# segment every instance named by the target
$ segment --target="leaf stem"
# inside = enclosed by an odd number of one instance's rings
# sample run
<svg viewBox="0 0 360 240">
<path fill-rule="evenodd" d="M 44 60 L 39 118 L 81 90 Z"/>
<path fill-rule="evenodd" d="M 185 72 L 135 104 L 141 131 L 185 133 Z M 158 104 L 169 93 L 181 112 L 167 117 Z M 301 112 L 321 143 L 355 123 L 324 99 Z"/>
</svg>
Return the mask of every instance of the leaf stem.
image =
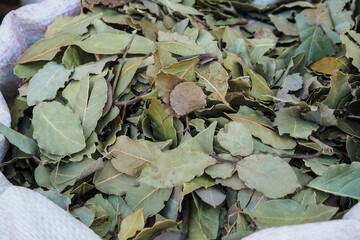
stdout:
<svg viewBox="0 0 360 240">
<path fill-rule="evenodd" d="M 126 57 L 133 41 L 136 35 L 137 31 L 138 30 L 134 30 L 132 33 L 131 39 L 130 39 L 128 44 L 127 45 L 122 51 L 124 52 L 122 57 L 119 62 L 120 63 L 115 76 L 115 80 L 113 85 L 113 89 L 115 89 L 119 79 L 120 75 L 121 68 L 122 68 Z"/>
<path fill-rule="evenodd" d="M 307 155 L 299 155 L 283 154 L 278 154 L 277 156 L 281 158 L 286 158 L 303 159 L 310 159 L 320 156 L 323 152 L 324 149 L 321 149 L 321 150 L 313 154 L 309 155 L 305 154 Z"/>
<path fill-rule="evenodd" d="M 143 101 L 143 96 L 151 92 L 151 89 L 148 89 L 148 90 L 144 92 L 138 96 L 137 96 L 134 98 L 130 100 L 124 101 L 115 101 L 113 104 L 116 106 L 122 106 L 133 105 L 141 101 L 142 99 Z"/>
<path fill-rule="evenodd" d="M 238 161 L 232 160 L 230 160 L 224 159 L 218 156 L 214 153 L 210 155 L 212 156 L 210 157 L 212 157 L 219 163 L 229 163 L 235 165 L 239 162 Z"/>
</svg>

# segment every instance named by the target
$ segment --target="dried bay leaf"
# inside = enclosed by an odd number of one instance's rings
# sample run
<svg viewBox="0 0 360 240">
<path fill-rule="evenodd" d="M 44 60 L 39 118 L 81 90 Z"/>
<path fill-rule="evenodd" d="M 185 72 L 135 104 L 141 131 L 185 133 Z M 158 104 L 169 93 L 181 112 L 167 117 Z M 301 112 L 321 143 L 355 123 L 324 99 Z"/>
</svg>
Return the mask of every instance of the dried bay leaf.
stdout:
<svg viewBox="0 0 360 240">
<path fill-rule="evenodd" d="M 171 91 L 170 96 L 170 104 L 172 108 L 177 114 L 181 116 L 186 115 L 194 111 L 206 107 L 206 96 L 203 92 L 201 88 L 192 82 L 184 82 L 179 84 Z"/>
<path fill-rule="evenodd" d="M 162 72 L 175 75 L 182 79 L 186 79 L 187 81 L 192 82 L 196 81 L 195 71 L 195 67 L 197 63 L 198 65 L 199 59 L 197 58 L 189 58 L 191 59 L 184 60 L 177 62 L 172 63 L 166 67 L 162 68 Z"/>
<path fill-rule="evenodd" d="M 292 200 L 286 199 L 279 199 L 277 200 L 271 200 L 264 203 L 256 209 L 249 213 L 252 218 L 256 218 L 260 228 L 273 227 L 296 224 L 302 224 L 312 222 L 328 221 L 337 211 L 337 208 L 323 205 L 317 205 L 313 204 L 305 205 L 301 205 L 296 202 Z"/>
<path fill-rule="evenodd" d="M 143 209 L 139 209 L 139 210 L 132 214 L 126 217 L 122 222 L 120 227 L 120 231 L 118 235 L 119 240 L 126 240 L 131 238 L 135 235 L 137 231 L 139 231 L 143 229 L 145 225 L 143 213 L 142 214 Z"/>
<path fill-rule="evenodd" d="M 156 99 L 153 99 L 149 107 L 146 111 L 150 118 L 152 123 L 154 124 L 152 127 L 154 136 L 157 140 L 164 141 L 171 139 L 173 140 L 172 146 L 177 146 L 177 140 L 176 131 L 174 127 L 173 118 L 166 113 L 160 101 Z"/>
<path fill-rule="evenodd" d="M 81 151 L 86 146 L 82 128 L 79 118 L 71 111 L 71 109 L 55 101 L 53 102 L 47 102 L 39 103 L 33 110 L 33 122 L 34 130 L 33 137 L 37 140 L 39 147 L 52 154 L 62 155 L 66 155 Z"/>
<path fill-rule="evenodd" d="M 242 124 L 238 122 L 232 121 L 224 126 L 224 128 L 220 129 L 217 135 L 217 139 L 220 145 L 229 151 L 232 155 L 237 156 L 245 156 L 250 155 L 253 151 L 253 142 L 251 132 Z"/>
<path fill-rule="evenodd" d="M 157 157 L 148 165 L 144 168 L 140 176 L 139 181 L 149 184 L 155 187 L 161 187 L 159 188 L 179 186 L 186 182 L 191 180 L 196 176 L 202 175 L 206 167 L 215 164 L 216 162 L 213 158 L 204 153 L 196 151 L 188 150 L 173 149 L 173 150 L 166 151 Z"/>
<path fill-rule="evenodd" d="M 52 185 L 61 191 L 65 189 L 67 186 L 72 185 L 77 181 L 86 177 L 103 167 L 103 163 L 102 159 L 96 160 L 91 159 L 87 158 L 80 162 L 68 163 L 57 168 L 53 170 L 50 176 L 50 181 Z"/>
<path fill-rule="evenodd" d="M 125 199 L 126 203 L 127 203 L 133 212 L 139 209 L 143 208 L 144 216 L 154 215 L 160 211 L 165 206 L 164 202 L 168 200 L 172 192 L 172 188 L 156 188 L 152 186 L 148 185 L 144 183 L 140 183 L 140 186 L 130 189 L 127 193 Z"/>
<path fill-rule="evenodd" d="M 136 236 L 135 240 L 144 240 L 153 239 L 157 236 L 161 234 L 164 230 L 172 228 L 174 228 L 180 224 L 172 220 L 167 220 L 169 219 L 162 221 L 160 221 L 156 222 L 151 228 L 146 228 L 142 229 L 140 233 Z"/>
<path fill-rule="evenodd" d="M 131 38 L 131 34 L 125 33 L 121 34 L 107 33 L 100 33 L 91 36 L 88 38 L 76 44 L 78 46 L 88 53 L 101 54 L 120 54 L 127 45 Z M 139 36 L 135 36 L 128 53 L 137 54 L 146 54 L 154 51 L 156 46 L 154 42 L 146 38 Z"/>
<path fill-rule="evenodd" d="M 85 139 L 87 139 L 95 129 L 98 121 L 102 115 L 103 109 L 107 100 L 107 86 L 105 78 L 96 79 L 91 85 L 90 78 L 87 74 L 85 77 L 81 79 L 79 92 L 77 95 L 75 104 L 74 108 L 74 112 L 78 115 L 82 123 Z"/>
<path fill-rule="evenodd" d="M 203 201 L 208 204 L 214 208 L 223 203 L 226 197 L 226 196 L 223 191 L 219 188 L 215 186 L 208 188 L 202 188 L 195 190 L 195 192 L 202 200 Z"/>
<path fill-rule="evenodd" d="M 50 100 L 55 98 L 57 92 L 60 88 L 64 87 L 73 69 L 67 69 L 64 65 L 53 62 L 49 62 L 41 69 L 34 75 L 30 81 L 27 93 L 27 102 L 29 106 L 35 105 L 37 102 L 41 102 L 45 100 Z"/>
<path fill-rule="evenodd" d="M 351 89 L 349 83 L 349 79 L 348 75 L 338 71 L 336 75 L 332 76 L 331 78 L 330 87 L 331 85 L 330 91 L 327 97 L 323 103 L 332 109 L 342 108 L 343 104 L 344 98 L 351 97 L 349 95 L 351 91 Z"/>
<path fill-rule="evenodd" d="M 81 14 L 77 16 L 73 17 L 60 17 L 55 19 L 53 23 L 49 26 L 46 32 L 46 37 L 48 37 L 61 33 L 68 33 L 81 35 L 89 31 L 87 30 L 89 29 L 86 28 L 96 20 L 101 18 L 102 17 L 102 13 L 97 14 L 93 14 L 89 13 L 90 14 Z"/>
<path fill-rule="evenodd" d="M 214 100 L 221 100 L 224 104 L 228 106 L 229 105 L 225 98 L 228 88 L 228 79 L 229 77 L 227 71 L 222 66 L 219 62 L 213 61 L 212 62 L 204 65 L 200 66 L 196 72 L 199 77 L 199 82 L 204 84 L 205 86 L 206 91 L 211 92 L 211 93 L 208 97 L 209 99 Z"/>
<path fill-rule="evenodd" d="M 296 142 L 289 138 L 284 137 L 280 136 L 274 131 L 266 125 L 263 121 L 252 114 L 248 115 L 249 114 L 226 114 L 234 121 L 236 121 L 241 123 L 249 129 L 252 135 L 260 139 L 263 143 L 268 144 L 278 149 L 292 149 L 296 146 Z"/>
<path fill-rule="evenodd" d="M 296 189 L 301 187 L 301 186 L 295 174 L 291 168 L 286 161 L 278 157 L 270 155 L 259 154 L 255 154 L 245 158 L 239 162 L 237 164 L 236 168 L 238 172 L 239 177 L 249 188 L 254 189 L 261 192 L 266 196 L 270 198 L 278 198 L 283 197 L 288 194 L 293 193 Z"/>
<path fill-rule="evenodd" d="M 305 51 L 306 53 L 306 61 L 308 66 L 315 61 L 322 58 L 335 55 L 336 49 L 335 44 L 338 40 L 339 36 L 334 32 L 329 29 L 324 25 L 310 25 L 308 24 L 305 16 L 299 13 L 296 17 L 296 21 L 302 43 L 301 44 L 296 51 L 296 54 Z M 336 38 L 336 41 L 334 42 L 333 38 Z"/>
<path fill-rule="evenodd" d="M 79 35 L 66 33 L 61 33 L 63 34 L 58 34 L 51 37 L 42 39 L 37 42 L 25 51 L 15 64 L 25 63 L 34 61 L 47 60 L 52 60 L 62 47 L 75 44 L 83 39 Z"/>
<path fill-rule="evenodd" d="M 87 74 L 100 74 L 104 68 L 105 64 L 109 63 L 107 62 L 115 61 L 117 58 L 116 54 L 112 56 L 108 56 L 101 59 L 100 61 L 87 63 L 79 66 L 75 67 L 74 73 L 72 74 L 71 78 L 77 80 L 81 80 Z"/>
<path fill-rule="evenodd" d="M 116 195 L 120 196 L 125 194 L 134 187 L 139 186 L 135 178 L 131 176 L 129 176 L 122 172 L 117 171 L 112 165 L 110 161 L 106 161 L 103 168 L 95 172 L 93 180 L 93 183 L 97 189 L 106 194 Z"/>
<path fill-rule="evenodd" d="M 185 80 L 175 75 L 161 71 L 157 74 L 155 80 L 154 78 L 155 86 L 156 87 L 158 92 L 158 96 L 162 98 L 162 99 L 166 104 L 170 104 L 170 94 L 175 87 L 180 83 L 184 82 Z"/>
<path fill-rule="evenodd" d="M 137 176 L 141 173 L 142 169 L 152 161 L 156 157 L 161 154 L 161 150 L 157 147 L 152 144 L 148 141 L 140 139 L 141 140 L 133 140 L 125 136 L 119 136 L 114 144 L 109 149 L 109 154 L 112 158 L 111 162 L 114 167 L 119 171 L 127 174 L 131 176 Z"/>
<path fill-rule="evenodd" d="M 278 127 L 280 135 L 281 134 L 282 135 L 286 133 L 295 138 L 297 138 L 308 139 L 308 138 L 312 133 L 318 129 L 318 125 L 315 123 L 308 121 L 305 120 L 301 115 L 300 111 L 300 107 L 289 107 L 281 109 L 280 110 L 276 112 L 276 118 L 274 122 L 274 125 Z"/>
</svg>

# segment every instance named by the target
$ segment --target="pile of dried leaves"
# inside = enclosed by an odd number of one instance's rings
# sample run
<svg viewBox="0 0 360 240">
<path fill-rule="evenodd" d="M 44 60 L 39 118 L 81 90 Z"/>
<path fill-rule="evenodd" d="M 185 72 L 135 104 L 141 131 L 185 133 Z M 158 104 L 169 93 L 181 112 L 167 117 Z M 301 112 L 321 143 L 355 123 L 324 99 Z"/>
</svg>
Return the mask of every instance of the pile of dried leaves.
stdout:
<svg viewBox="0 0 360 240">
<path fill-rule="evenodd" d="M 15 74 L 24 80 L 19 89 L 20 96 L 8 102 L 12 118 L 12 129 L 0 125 L 0 131 L 13 145 L 1 170 L 12 183 L 34 189 L 67 210 L 103 238 L 136 239 L 168 239 L 238 239 L 262 228 L 328 220 L 340 217 L 360 199 L 360 80 L 360 36 L 356 30 L 360 3 L 355 0 L 328 0 L 321 3 L 302 1 L 262 6 L 253 4 L 249 1 L 186 0 L 85 1 L 82 15 L 56 19 L 46 32 L 46 37 L 29 48 L 16 63 Z"/>
</svg>

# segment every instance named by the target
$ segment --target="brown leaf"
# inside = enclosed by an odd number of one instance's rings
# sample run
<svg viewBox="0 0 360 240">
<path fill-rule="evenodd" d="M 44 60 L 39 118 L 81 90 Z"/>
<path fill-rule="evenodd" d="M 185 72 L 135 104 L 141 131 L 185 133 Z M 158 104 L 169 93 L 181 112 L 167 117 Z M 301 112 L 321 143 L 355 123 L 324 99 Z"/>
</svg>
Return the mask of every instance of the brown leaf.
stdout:
<svg viewBox="0 0 360 240">
<path fill-rule="evenodd" d="M 173 90 L 170 95 L 170 102 L 171 106 L 175 112 L 179 115 L 185 115 L 191 112 L 202 108 L 206 106 L 206 95 L 205 95 L 200 87 L 195 84 L 197 83 L 189 82 L 185 82 L 177 85 Z"/>
<path fill-rule="evenodd" d="M 161 71 L 161 72 L 157 74 L 155 81 L 155 86 L 158 91 L 159 98 L 160 96 L 164 102 L 164 103 L 169 104 L 170 102 L 170 94 L 177 85 L 182 82 L 185 82 L 185 80 L 177 76 L 172 74 L 168 74 Z"/>
</svg>

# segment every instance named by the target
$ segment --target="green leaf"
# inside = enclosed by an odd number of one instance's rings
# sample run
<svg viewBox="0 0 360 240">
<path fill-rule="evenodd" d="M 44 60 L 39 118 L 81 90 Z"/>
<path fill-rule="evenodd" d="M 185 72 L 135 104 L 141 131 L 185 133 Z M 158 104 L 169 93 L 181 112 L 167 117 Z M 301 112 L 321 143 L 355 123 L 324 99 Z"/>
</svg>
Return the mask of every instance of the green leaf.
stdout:
<svg viewBox="0 0 360 240">
<path fill-rule="evenodd" d="M 192 192 L 199 188 L 203 187 L 207 188 L 215 185 L 215 183 L 213 179 L 206 175 L 202 175 L 201 177 L 197 177 L 188 182 L 184 183 L 183 188 L 183 196 L 187 195 L 187 194 Z"/>
<path fill-rule="evenodd" d="M 75 44 L 81 40 L 81 37 L 76 34 L 62 33 L 50 37 L 42 39 L 38 41 L 25 51 L 15 64 L 20 64 L 34 61 L 47 60 L 52 60 L 62 47 Z"/>
<path fill-rule="evenodd" d="M 336 125 L 337 121 L 337 120 L 334 114 L 334 109 L 331 109 L 326 105 L 322 103 L 320 103 L 316 105 L 318 105 L 318 108 L 314 111 L 312 110 L 306 113 L 304 117 L 307 120 L 318 123 L 320 125 L 327 127 L 331 126 Z"/>
<path fill-rule="evenodd" d="M 76 67 L 83 64 L 87 63 L 95 58 L 94 55 L 90 54 L 85 52 L 77 46 L 68 46 L 63 55 L 62 60 L 63 64 L 69 69 L 73 67 Z"/>
<path fill-rule="evenodd" d="M 77 208 L 71 211 L 71 214 L 78 219 L 84 224 L 89 227 L 90 227 L 93 222 L 95 218 L 95 214 L 94 211 L 85 207 L 79 207 L 81 208 Z"/>
<path fill-rule="evenodd" d="M 338 109 L 343 107 L 345 98 L 350 97 L 351 90 L 350 86 L 348 82 L 349 78 L 348 75 L 338 71 L 337 74 L 331 77 L 330 86 L 331 86 L 330 91 L 327 97 L 323 103 L 332 109 Z"/>
<path fill-rule="evenodd" d="M 170 228 L 174 228 L 179 225 L 178 223 L 172 220 L 165 220 L 163 221 L 159 221 L 154 224 L 151 228 L 145 228 L 136 236 L 135 240 L 144 240 L 155 239 L 155 237 L 159 235 L 165 230 Z"/>
<path fill-rule="evenodd" d="M 360 124 L 356 121 L 348 119 L 344 119 L 340 118 L 338 120 L 337 128 L 341 129 L 341 130 L 350 135 L 355 137 L 360 138 Z"/>
<path fill-rule="evenodd" d="M 29 106 L 35 105 L 37 102 L 41 102 L 45 100 L 50 100 L 55 98 L 57 92 L 60 88 L 64 87 L 72 71 L 71 69 L 67 69 L 63 64 L 59 64 L 55 62 L 49 62 L 41 69 L 34 75 L 30 81 L 27 93 L 27 102 Z"/>
<path fill-rule="evenodd" d="M 77 95 L 75 104 L 74 111 L 79 117 L 82 122 L 83 129 L 85 138 L 87 139 L 95 129 L 98 121 L 102 115 L 103 109 L 107 100 L 107 84 L 105 79 L 103 78 L 96 79 L 91 85 L 89 75 L 86 75 L 80 82 L 80 89 Z"/>
<path fill-rule="evenodd" d="M 13 70 L 14 74 L 20 78 L 24 78 L 26 79 L 32 77 L 42 68 L 43 68 L 47 61 L 35 61 L 37 62 L 32 62 L 21 64 L 16 65 Z"/>
<path fill-rule="evenodd" d="M 136 233 L 136 232 L 141 230 L 143 229 L 145 225 L 144 218 L 142 211 L 144 209 L 139 209 L 139 210 L 132 214 L 128 216 L 121 222 L 120 231 L 118 235 L 119 240 L 126 240 L 133 237 Z"/>
<path fill-rule="evenodd" d="M 220 208 L 214 208 L 206 204 L 199 200 L 194 196 L 194 201 L 190 205 L 190 210 L 189 231 L 189 235 L 188 235 L 190 239 L 215 239 L 218 234 L 219 221 L 220 213 Z"/>
<path fill-rule="evenodd" d="M 291 139 L 284 137 L 280 136 L 274 131 L 266 125 L 264 121 L 258 118 L 256 115 L 252 114 L 226 114 L 233 120 L 241 123 L 248 128 L 253 136 L 260 138 L 263 143 L 268 144 L 278 149 L 292 149 L 296 146 L 296 142 Z"/>
<path fill-rule="evenodd" d="M 87 63 L 79 66 L 75 67 L 74 73 L 72 74 L 71 78 L 76 80 L 80 80 L 86 76 L 88 74 L 99 74 L 103 71 L 104 67 L 108 62 L 115 61 L 117 58 L 116 54 L 112 56 L 108 56 L 101 59 L 100 61 Z"/>
<path fill-rule="evenodd" d="M 304 160 L 305 165 L 308 167 L 310 167 L 312 171 L 316 174 L 320 176 L 324 174 L 330 166 L 339 163 L 339 159 L 331 157 L 315 157 L 317 158 L 307 159 L 309 160 Z"/>
<path fill-rule="evenodd" d="M 270 155 L 259 154 L 255 154 L 240 160 L 242 161 L 238 162 L 236 168 L 238 172 L 239 177 L 249 188 L 254 189 L 261 192 L 266 196 L 270 198 L 278 198 L 286 196 L 288 194 L 292 193 L 301 186 L 295 174 L 289 164 L 284 160 L 278 157 Z"/>
<path fill-rule="evenodd" d="M 312 132 L 318 130 L 318 125 L 312 122 L 304 120 L 302 116 L 300 111 L 300 107 L 295 106 L 293 107 L 289 107 L 281 109 L 276 112 L 276 118 L 273 124 L 278 127 L 279 132 L 281 135 L 288 134 L 293 137 L 296 138 L 308 139 Z"/>
<path fill-rule="evenodd" d="M 155 188 L 151 186 L 144 183 L 141 183 L 139 187 L 130 189 L 127 193 L 125 199 L 126 202 L 133 212 L 143 207 L 144 216 L 150 216 L 154 215 L 164 208 L 164 202 L 168 200 L 172 192 L 172 188 Z"/>
<path fill-rule="evenodd" d="M 340 38 L 343 44 L 345 44 L 346 48 L 346 57 L 350 58 L 352 59 L 352 63 L 359 71 L 360 69 L 360 48 L 358 44 L 360 44 L 360 41 L 356 41 L 357 43 L 357 44 L 352 41 L 345 35 L 341 35 Z M 351 36 L 356 39 L 358 39 L 359 34 L 354 31 L 350 31 L 349 34 L 351 33 Z"/>
<path fill-rule="evenodd" d="M 253 151 L 253 141 L 252 136 L 249 130 L 242 124 L 236 121 L 232 121 L 224 126 L 224 128 L 220 129 L 217 135 L 217 139 L 220 145 L 230 152 L 234 156 L 245 156 L 250 155 Z"/>
<path fill-rule="evenodd" d="M 249 47 L 250 52 L 250 56 L 251 62 L 255 65 L 266 52 L 271 49 L 274 48 L 275 44 L 274 40 L 269 38 L 264 38 L 262 39 L 249 39 L 249 43 L 250 49 Z"/>
<path fill-rule="evenodd" d="M 45 150 L 49 153 L 59 155 L 66 155 L 78 152 L 85 148 L 85 140 L 79 118 L 71 111 L 71 109 L 55 101 L 53 102 L 44 102 L 37 105 L 33 110 L 33 121 L 34 131 L 33 136 L 37 141 L 40 148 Z"/>
<path fill-rule="evenodd" d="M 95 233 L 101 237 L 105 237 L 106 235 L 109 231 L 111 227 L 111 220 L 109 215 L 105 209 L 100 206 L 96 204 L 88 204 L 84 206 L 89 209 L 95 213 L 95 216 L 93 221 L 90 227 Z"/>
<path fill-rule="evenodd" d="M 165 141 L 171 139 L 173 140 L 172 147 L 177 146 L 177 139 L 176 130 L 174 127 L 173 122 L 173 118 L 166 113 L 160 101 L 156 99 L 153 99 L 149 107 L 146 111 L 150 118 L 152 123 L 153 134 L 156 139 L 160 141 Z"/>
<path fill-rule="evenodd" d="M 330 220 L 333 215 L 337 212 L 338 208 L 322 205 L 317 205 L 313 204 L 307 205 L 301 205 L 296 202 L 292 200 L 286 199 L 280 199 L 278 200 L 271 200 L 264 203 L 260 206 L 254 210 L 249 213 L 252 218 L 256 218 L 257 224 L 258 222 L 260 228 L 273 227 L 283 226 L 285 225 L 302 224 L 312 222 L 317 222 Z"/>
<path fill-rule="evenodd" d="M 215 187 L 206 188 L 202 188 L 195 190 L 195 192 L 202 200 L 203 201 L 208 204 L 214 208 L 215 208 L 224 202 L 226 196 L 222 190 L 221 188 L 214 186 Z"/>
<path fill-rule="evenodd" d="M 0 124 L 0 133 L 4 135 L 8 140 L 9 142 L 17 147 L 22 151 L 28 154 L 34 155 L 38 152 L 38 148 L 37 144 L 33 139 L 26 136 L 8 127 L 1 123 Z"/>
<path fill-rule="evenodd" d="M 130 40 L 132 35 L 127 33 L 118 34 L 116 33 L 101 33 L 92 35 L 88 38 L 76 44 L 85 51 L 89 53 L 100 54 L 118 54 L 122 53 L 123 49 L 127 46 Z M 146 54 L 154 51 L 156 46 L 154 42 L 146 38 L 136 35 L 134 39 L 128 52 L 131 54 Z"/>
<path fill-rule="evenodd" d="M 34 189 L 34 191 L 41 194 L 46 197 L 60 207 L 65 210 L 68 210 L 68 208 L 71 202 L 69 198 L 65 196 L 61 195 L 58 189 L 52 189 L 45 191 L 41 188 L 36 188 L 38 189 Z"/>
<path fill-rule="evenodd" d="M 90 14 L 81 14 L 77 16 L 73 17 L 60 17 L 55 19 L 53 23 L 49 26 L 46 32 L 46 37 L 48 37 L 52 36 L 56 34 L 65 33 L 69 33 L 81 35 L 89 31 L 87 30 L 89 29 L 86 28 L 96 20 L 101 18 L 102 17 L 102 13 L 97 14 L 93 14 L 89 13 Z"/>
<path fill-rule="evenodd" d="M 88 158 L 80 162 L 68 163 L 57 168 L 53 170 L 50 176 L 50 181 L 52 185 L 61 191 L 65 189 L 67 186 L 72 185 L 77 181 L 93 173 L 99 169 L 103 167 L 102 158 L 96 161 L 92 159 Z"/>
<path fill-rule="evenodd" d="M 162 68 L 162 72 L 175 75 L 182 79 L 186 79 L 188 81 L 193 82 L 196 80 L 195 71 L 195 67 L 199 60 L 198 58 L 190 58 L 192 59 L 183 60 L 179 62 L 175 62 L 166 67 Z"/>
<path fill-rule="evenodd" d="M 116 226 L 118 222 L 118 217 L 119 213 L 115 211 L 115 210 L 110 202 L 106 199 L 105 200 L 101 194 L 96 194 L 95 196 L 90 199 L 86 202 L 85 207 L 89 207 L 90 205 L 94 205 L 98 206 L 102 208 L 106 211 L 107 214 L 111 224 L 109 229 L 110 231 L 114 231 Z M 99 229 L 101 226 L 100 224 Z M 95 220 L 96 221 L 97 217 Z"/>
<path fill-rule="evenodd" d="M 194 8 L 193 7 L 178 3 L 175 2 L 170 0 L 159 0 L 159 2 L 171 9 L 173 11 L 174 11 L 178 12 L 182 14 L 199 15 L 204 15 L 198 11 Z"/>
<path fill-rule="evenodd" d="M 205 49 L 194 41 L 194 40 L 185 35 L 182 35 L 176 32 L 172 33 L 167 32 L 159 31 L 158 36 L 158 41 L 157 45 L 161 48 L 165 49 L 170 52 L 178 55 L 185 56 L 200 54 L 205 53 Z"/>
<path fill-rule="evenodd" d="M 315 61 L 324 57 L 331 56 L 335 55 L 336 50 L 334 41 L 333 43 L 331 34 L 335 34 L 338 38 L 337 34 L 328 29 L 325 25 L 311 25 L 307 23 L 306 17 L 302 14 L 298 14 L 295 19 L 296 19 L 296 23 L 299 30 L 300 37 L 302 42 L 295 52 L 295 54 L 302 52 L 306 52 L 306 61 L 308 66 Z"/>
<path fill-rule="evenodd" d="M 91 156 L 96 150 L 96 143 L 99 142 L 97 135 L 93 132 L 86 141 L 86 146 L 82 151 L 72 154 L 69 160 L 69 161 L 76 162 L 80 161 L 84 159 L 84 156 L 91 158 Z"/>
<path fill-rule="evenodd" d="M 330 166 L 323 176 L 315 178 L 314 180 L 310 182 L 308 186 L 318 190 L 330 193 L 338 196 L 347 197 L 353 198 L 359 200 L 360 198 L 359 184 L 360 184 L 360 162 L 354 162 L 350 165 L 344 164 Z"/>
<path fill-rule="evenodd" d="M 251 90 L 250 92 L 251 96 L 260 100 L 265 100 L 263 101 L 269 100 L 269 96 L 270 96 L 274 95 L 273 91 L 270 88 L 268 84 L 264 78 L 260 75 L 251 70 L 243 61 L 242 59 L 238 57 L 237 59 L 238 61 L 242 67 L 244 72 L 245 72 L 250 76 L 251 80 Z"/>
<path fill-rule="evenodd" d="M 286 17 L 278 16 L 270 14 L 268 16 L 277 29 L 287 35 L 292 36 L 298 36 L 299 34 L 298 30 L 295 24 L 290 22 Z"/>
<path fill-rule="evenodd" d="M 216 162 L 213 158 L 204 153 L 190 150 L 185 150 L 176 149 L 172 150 L 166 151 L 154 159 L 151 163 L 144 168 L 140 176 L 139 181 L 146 183 L 159 188 L 179 186 L 192 179 L 196 176 L 202 175 L 206 167 L 215 164 Z"/>
<path fill-rule="evenodd" d="M 212 93 L 207 97 L 211 100 L 221 100 L 224 104 L 228 106 L 229 105 L 225 99 L 225 96 L 227 92 L 228 86 L 228 79 L 229 77 L 227 72 L 223 66 L 218 62 L 214 61 L 211 61 L 213 62 L 203 65 L 201 65 L 196 72 L 199 77 L 199 82 L 204 84 L 205 86 L 205 90 Z"/>
<path fill-rule="evenodd" d="M 330 14 L 336 31 L 340 34 L 345 33 L 354 26 L 355 23 L 352 18 L 352 12 L 345 9 L 347 4 L 351 1 L 349 0 L 344 0 L 340 1 L 334 0 L 327 0 L 326 3 L 329 9 Z"/>
<path fill-rule="evenodd" d="M 109 155 L 112 159 L 111 162 L 114 167 L 119 171 L 132 176 L 139 176 L 143 168 L 151 162 L 155 158 L 160 154 L 161 154 L 161 150 L 150 142 L 142 139 L 138 140 L 133 140 L 126 136 L 119 136 L 114 145 L 109 148 Z"/>
<path fill-rule="evenodd" d="M 204 152 L 210 155 L 214 152 L 213 147 L 213 142 L 215 130 L 217 122 L 215 121 L 208 127 L 204 130 L 199 133 L 194 137 L 188 140 L 181 144 L 178 148 L 181 149 L 186 149 Z"/>
<path fill-rule="evenodd" d="M 103 168 L 95 172 L 93 180 L 93 183 L 98 190 L 104 193 L 111 195 L 116 195 L 120 196 L 126 194 L 129 190 L 138 185 L 137 181 L 134 177 L 126 175 L 125 173 L 117 171 L 112 165 L 110 161 L 106 161 Z"/>
</svg>

